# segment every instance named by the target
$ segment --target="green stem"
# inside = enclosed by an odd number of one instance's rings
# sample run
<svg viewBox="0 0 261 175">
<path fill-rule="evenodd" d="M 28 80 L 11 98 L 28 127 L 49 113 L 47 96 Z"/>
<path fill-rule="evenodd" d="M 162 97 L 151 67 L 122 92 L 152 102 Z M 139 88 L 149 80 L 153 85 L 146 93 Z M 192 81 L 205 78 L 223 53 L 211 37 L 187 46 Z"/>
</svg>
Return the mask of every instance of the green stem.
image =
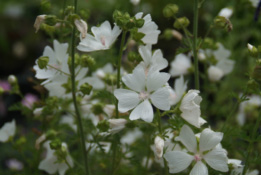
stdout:
<svg viewBox="0 0 261 175">
<path fill-rule="evenodd" d="M 160 134 L 162 134 L 161 120 L 161 114 L 159 110 L 160 109 L 157 109 L 157 113 L 158 123 L 158 129 Z"/>
<path fill-rule="evenodd" d="M 117 61 L 117 89 L 120 88 L 120 84 L 121 78 L 120 74 L 121 68 L 121 63 L 122 59 L 123 51 L 124 44 L 127 32 L 128 31 L 123 30 L 123 34 L 121 40 L 120 50 L 119 57 Z M 118 100 L 116 100 L 116 118 L 119 118 L 118 104 Z"/>
<path fill-rule="evenodd" d="M 85 146 L 85 137 L 82 123 L 81 114 L 78 107 L 76 96 L 76 91 L 75 72 L 75 38 L 76 28 L 77 27 L 73 26 L 72 36 L 71 45 L 72 43 L 71 50 L 71 76 L 72 90 L 72 94 L 73 102 L 75 110 L 75 113 L 77 117 L 78 125 L 78 133 L 80 134 L 81 142 L 81 146 L 84 160 L 85 168 L 85 174 L 88 175 L 90 174 L 90 171 L 88 165 L 87 152 Z M 74 0 L 74 12 L 76 15 L 77 11 L 77 0 Z"/>
<path fill-rule="evenodd" d="M 194 12 L 193 29 L 193 38 L 194 36 L 193 43 L 193 47 L 194 63 L 194 67 L 195 75 L 194 73 L 195 83 L 195 89 L 199 90 L 200 89 L 199 84 L 199 73 L 198 66 L 197 49 L 197 39 L 198 35 L 197 37 L 198 29 L 198 0 L 194 0 Z"/>
<path fill-rule="evenodd" d="M 257 132 L 258 134 L 258 129 L 260 125 L 261 117 L 261 108 L 259 111 L 259 115 L 254 127 L 252 131 L 251 138 L 250 142 L 248 146 L 247 153 L 246 157 L 245 164 L 243 171 L 243 175 L 246 175 L 246 173 L 248 169 L 249 165 L 249 161 L 250 155 L 251 155 L 253 151 L 253 147 L 254 141 L 256 138 Z"/>
</svg>

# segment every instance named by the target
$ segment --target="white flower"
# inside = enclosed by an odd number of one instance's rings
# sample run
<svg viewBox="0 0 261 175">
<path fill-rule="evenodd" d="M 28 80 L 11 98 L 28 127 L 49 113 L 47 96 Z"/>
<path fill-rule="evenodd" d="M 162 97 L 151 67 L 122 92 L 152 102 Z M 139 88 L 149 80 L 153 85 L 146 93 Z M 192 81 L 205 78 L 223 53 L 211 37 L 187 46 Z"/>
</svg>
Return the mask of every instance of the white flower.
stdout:
<svg viewBox="0 0 261 175">
<path fill-rule="evenodd" d="M 162 87 L 170 79 L 170 75 L 166 73 L 154 72 L 150 74 L 146 77 L 144 70 L 139 64 L 134 70 L 132 74 L 125 75 L 122 79 L 126 86 L 132 90 L 122 89 L 115 89 L 114 94 L 119 101 L 118 107 L 120 112 L 126 112 L 134 108 L 130 115 L 130 120 L 134 120 L 141 119 L 148 122 L 152 122 L 153 118 L 153 110 L 149 100 L 151 100 L 152 104 L 159 109 L 164 110 L 170 110 L 170 105 L 168 100 L 169 96 L 169 92 L 167 87 Z"/>
<path fill-rule="evenodd" d="M 119 35 L 120 35 L 121 31 L 118 26 L 114 26 L 114 27 L 112 30 L 110 24 L 108 21 L 104 21 L 99 27 L 92 27 L 91 30 L 94 36 L 87 34 L 85 38 L 83 38 L 83 36 L 80 37 L 81 41 L 77 47 L 78 50 L 85 52 L 90 52 L 100 50 L 106 50 L 110 48 L 110 47 L 115 41 Z"/>
<path fill-rule="evenodd" d="M 187 88 L 187 82 L 184 82 L 184 79 L 182 75 L 180 78 L 176 79 L 174 85 L 175 89 L 174 90 L 169 86 L 168 86 L 170 94 L 170 99 L 169 97 L 170 103 L 171 106 L 177 104 L 181 99 Z"/>
<path fill-rule="evenodd" d="M 228 164 L 231 164 L 233 168 L 232 172 L 231 170 L 231 175 L 242 175 L 243 171 L 244 165 L 242 165 L 242 161 L 237 159 L 228 159 Z M 257 170 L 251 170 L 253 171 L 247 170 L 246 173 L 246 175 L 258 175 L 259 173 L 259 171 Z"/>
<path fill-rule="evenodd" d="M 158 26 L 153 22 L 150 14 L 148 14 L 143 18 L 145 21 L 143 27 L 139 28 L 138 31 L 139 32 L 145 34 L 145 35 L 141 40 L 146 44 L 156 44 L 158 40 L 158 36 L 160 33 L 159 29 L 158 31 Z M 135 15 L 136 19 L 141 19 L 143 15 L 143 12 L 140 12 Z"/>
<path fill-rule="evenodd" d="M 155 149 L 156 151 L 156 155 L 159 160 L 162 156 L 163 155 L 164 141 L 161 137 L 157 136 L 156 136 L 154 140 L 155 148 L 157 149 Z"/>
<path fill-rule="evenodd" d="M 43 134 L 36 140 L 35 145 L 35 147 L 38 151 L 40 148 L 40 146 L 42 142 L 46 140 L 46 136 L 47 135 Z"/>
<path fill-rule="evenodd" d="M 128 132 L 123 136 L 122 136 L 120 141 L 122 145 L 126 145 L 124 144 L 130 145 L 134 143 L 135 141 L 143 136 L 143 132 L 142 132 L 137 128 L 136 128 L 133 130 Z"/>
<path fill-rule="evenodd" d="M 60 122 L 61 124 L 65 124 L 69 126 L 73 129 L 73 131 L 77 132 L 77 124 L 75 124 L 75 121 L 73 116 L 69 114 L 65 114 L 67 115 L 63 115 L 61 118 Z"/>
<path fill-rule="evenodd" d="M 171 62 L 171 65 L 170 74 L 174 77 L 186 74 L 188 73 L 188 69 L 192 66 L 190 58 L 188 57 L 184 54 L 179 54 L 175 57 L 174 61 Z"/>
<path fill-rule="evenodd" d="M 221 9 L 221 10 L 218 15 L 218 16 L 222 16 L 228 19 L 232 16 L 233 12 L 233 9 L 229 8 L 225 8 Z"/>
<path fill-rule="evenodd" d="M 248 0 L 252 3 L 253 7 L 257 7 L 259 2 L 259 0 Z"/>
<path fill-rule="evenodd" d="M 241 102 L 239 107 L 239 111 L 237 115 L 237 119 L 236 117 L 238 124 L 239 122 L 239 125 L 243 126 L 245 124 L 246 116 L 246 109 L 250 107 L 250 108 L 253 107 L 257 107 L 261 106 L 261 97 L 257 95 L 252 95 L 247 97 L 249 100 Z M 252 109 L 251 111 L 253 111 Z"/>
<path fill-rule="evenodd" d="M 16 159 L 12 158 L 13 159 L 10 159 L 6 161 L 6 164 L 9 169 L 17 171 L 21 171 L 24 167 L 23 163 L 20 161 Z"/>
<path fill-rule="evenodd" d="M 168 62 L 164 57 L 163 59 L 163 55 L 160 49 L 157 49 L 152 55 L 152 50 L 151 45 L 148 45 L 144 46 L 140 46 L 139 48 L 139 52 L 143 60 L 140 64 L 144 69 L 146 76 L 151 72 L 154 71 L 159 71 L 167 67 L 168 66 Z"/>
<path fill-rule="evenodd" d="M 222 78 L 224 74 L 222 70 L 215 66 L 210 66 L 207 71 L 208 72 L 208 76 L 209 80 L 213 81 L 214 82 L 218 81 Z"/>
<path fill-rule="evenodd" d="M 112 133 L 116 133 L 118 132 L 124 128 L 126 123 L 127 123 L 127 120 L 125 119 L 109 119 L 108 121 L 110 125 L 110 130 L 108 131 Z"/>
<path fill-rule="evenodd" d="M 84 20 L 80 19 L 81 20 L 76 19 L 74 22 L 78 30 L 81 34 L 82 38 L 85 38 L 87 33 L 88 28 L 87 24 Z"/>
<path fill-rule="evenodd" d="M 140 0 L 130 0 L 130 2 L 134 5 L 138 5 L 140 2 Z"/>
<path fill-rule="evenodd" d="M 181 104 L 179 108 L 181 111 L 181 117 L 186 120 L 186 121 L 192 125 L 198 127 L 196 128 L 200 128 L 200 126 L 207 122 L 202 118 L 200 117 L 201 113 L 200 108 L 200 103 L 202 100 L 202 98 L 198 95 L 199 91 L 197 90 L 189 90 L 188 92 L 183 98 L 181 102 Z"/>
<path fill-rule="evenodd" d="M 70 73 L 69 68 L 67 63 L 69 57 L 67 51 L 68 47 L 68 43 L 60 43 L 56 40 L 54 40 L 54 51 L 51 47 L 47 46 L 45 48 L 42 56 L 45 56 L 49 58 L 49 62 L 47 68 L 48 69 L 40 69 L 37 63 L 38 59 L 36 61 L 36 65 L 33 67 L 36 72 L 36 73 L 35 77 L 39 79 L 48 79 L 40 84 L 44 85 L 53 79 L 56 74 L 64 74 L 62 73 L 68 74 Z"/>
<path fill-rule="evenodd" d="M 0 142 L 6 142 L 11 138 L 9 137 L 13 137 L 15 134 L 16 128 L 16 124 L 14 119 L 10 122 L 8 122 L 4 124 L 0 130 Z"/>
<path fill-rule="evenodd" d="M 36 28 L 36 34 L 40 28 L 41 24 L 44 22 L 46 15 L 38 15 L 36 18 L 34 25 L 35 30 Z"/>
<path fill-rule="evenodd" d="M 253 44 L 252 46 L 249 42 L 247 45 L 249 51 L 252 51 L 253 47 Z"/>
<path fill-rule="evenodd" d="M 189 152 L 177 151 L 171 151 L 164 154 L 164 158 L 167 160 L 169 168 L 169 173 L 178 173 L 184 170 L 195 160 L 195 164 L 190 173 L 190 175 L 208 175 L 208 171 L 207 167 L 204 162 L 205 162 L 212 168 L 218 171 L 224 172 L 228 172 L 228 167 L 227 163 L 228 159 L 226 150 L 222 149 L 223 148 L 215 147 L 219 144 L 223 137 L 223 133 L 213 131 L 208 128 L 203 130 L 198 143 L 196 137 L 190 127 L 184 125 L 181 129 L 179 139 L 183 145 L 187 148 Z"/>
<path fill-rule="evenodd" d="M 38 167 L 41 170 L 43 170 L 50 174 L 53 174 L 57 172 L 60 174 L 58 175 L 64 175 L 68 168 L 69 168 L 67 164 L 64 162 L 57 162 L 57 160 L 58 160 L 54 150 L 51 149 L 49 143 L 50 145 L 50 141 L 46 141 L 43 146 L 46 148 L 47 153 L 45 159 L 43 159 L 40 163 Z M 69 154 L 68 154 L 66 158 L 67 161 L 72 168 L 73 166 L 73 161 Z M 66 150 L 67 150 L 67 146 L 66 143 L 62 143 L 62 147 Z"/>
</svg>

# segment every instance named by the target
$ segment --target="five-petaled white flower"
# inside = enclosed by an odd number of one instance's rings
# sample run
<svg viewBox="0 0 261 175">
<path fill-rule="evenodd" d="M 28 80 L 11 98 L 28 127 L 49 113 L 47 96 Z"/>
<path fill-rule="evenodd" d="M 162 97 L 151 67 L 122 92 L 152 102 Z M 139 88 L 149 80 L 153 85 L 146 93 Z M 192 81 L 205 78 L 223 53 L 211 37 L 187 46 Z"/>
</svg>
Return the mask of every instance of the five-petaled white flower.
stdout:
<svg viewBox="0 0 261 175">
<path fill-rule="evenodd" d="M 86 36 L 84 39 L 81 35 L 80 38 L 81 41 L 77 47 L 78 50 L 85 52 L 90 52 L 100 50 L 106 50 L 110 48 L 110 47 L 115 41 L 119 35 L 120 35 L 121 31 L 118 26 L 114 26 L 112 30 L 110 23 L 108 21 L 104 21 L 99 27 L 92 27 L 91 30 L 94 36 L 90 35 L 91 34 L 86 34 Z"/>
<path fill-rule="evenodd" d="M 160 30 L 158 30 L 158 27 L 155 22 L 153 22 L 150 14 L 147 14 L 143 19 L 145 20 L 144 24 L 140 29 L 139 27 L 138 32 L 145 34 L 145 35 L 141 40 L 146 44 L 156 44 L 158 40 L 158 35 L 160 34 Z M 141 19 L 144 13 L 140 12 L 135 15 L 136 19 Z"/>
<path fill-rule="evenodd" d="M 202 98 L 198 95 L 199 91 L 197 90 L 189 90 L 188 92 L 183 98 L 181 102 L 181 104 L 179 108 L 181 111 L 181 117 L 187 121 L 189 123 L 199 128 L 203 124 L 207 122 L 202 118 L 200 117 L 201 113 L 200 108 L 200 103 L 202 100 Z"/>
<path fill-rule="evenodd" d="M 0 142 L 6 142 L 11 138 L 9 137 L 13 137 L 15 133 L 16 128 L 16 124 L 14 119 L 10 122 L 8 122 L 4 124 L 0 130 Z"/>
<path fill-rule="evenodd" d="M 40 163 L 38 167 L 41 170 L 43 170 L 50 174 L 53 174 L 57 172 L 60 174 L 58 175 L 64 175 L 68 168 L 69 168 L 67 164 L 64 162 L 57 162 L 58 160 L 56 154 L 55 156 L 55 151 L 50 148 L 50 141 L 46 141 L 43 145 L 47 152 L 45 159 L 43 159 Z M 73 167 L 73 161 L 69 154 L 68 154 L 66 158 L 67 161 L 70 166 Z M 62 143 L 62 147 L 66 150 L 67 150 L 67 146 L 66 143 Z"/>
<path fill-rule="evenodd" d="M 187 148 L 188 152 L 178 151 L 171 151 L 164 154 L 164 158 L 167 160 L 169 168 L 169 173 L 178 173 L 184 170 L 195 160 L 195 164 L 190 173 L 190 175 L 208 175 L 208 170 L 205 164 L 206 163 L 212 168 L 218 171 L 224 172 L 228 172 L 228 167 L 227 163 L 228 159 L 226 150 L 218 146 L 221 141 L 223 137 L 223 133 L 215 132 L 208 128 L 203 130 L 201 134 L 199 140 L 198 144 L 197 139 L 191 128 L 185 125 L 181 129 L 180 134 L 178 138 L 181 143 Z"/>
<path fill-rule="evenodd" d="M 153 118 L 153 110 L 149 100 L 151 100 L 152 104 L 159 109 L 164 110 L 170 110 L 170 105 L 168 100 L 169 96 L 169 92 L 167 87 L 163 87 L 169 79 L 170 75 L 166 73 L 154 72 L 150 74 L 146 77 L 144 70 L 142 66 L 138 65 L 134 70 L 132 74 L 125 75 L 122 79 L 126 86 L 132 90 L 122 89 L 115 89 L 114 94 L 119 101 L 119 112 L 126 112 L 134 108 L 130 115 L 130 120 L 134 120 L 141 119 L 148 122 L 152 122 Z"/>
</svg>

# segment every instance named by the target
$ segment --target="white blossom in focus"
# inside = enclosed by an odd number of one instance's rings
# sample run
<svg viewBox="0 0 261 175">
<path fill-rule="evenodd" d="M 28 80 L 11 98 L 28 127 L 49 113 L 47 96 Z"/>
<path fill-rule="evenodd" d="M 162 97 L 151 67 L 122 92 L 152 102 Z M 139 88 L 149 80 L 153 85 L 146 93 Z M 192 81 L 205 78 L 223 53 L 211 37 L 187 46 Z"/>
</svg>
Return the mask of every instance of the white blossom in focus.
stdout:
<svg viewBox="0 0 261 175">
<path fill-rule="evenodd" d="M 115 41 L 120 34 L 121 32 L 120 28 L 118 26 L 114 26 L 112 30 L 110 23 L 108 21 L 104 21 L 99 27 L 92 27 L 91 30 L 94 36 L 87 34 L 85 38 L 82 37 L 84 36 L 80 36 L 80 40 L 81 40 L 78 46 L 77 47 L 78 50 L 85 52 L 90 52 L 100 50 L 106 50 L 110 48 L 110 47 Z"/>
<path fill-rule="evenodd" d="M 169 168 L 169 173 L 178 173 L 188 168 L 191 163 L 195 161 L 195 164 L 190 172 L 190 175 L 208 175 L 208 171 L 207 167 L 205 163 L 209 165 L 212 168 L 218 171 L 225 172 L 229 171 L 227 163 L 228 159 L 226 150 L 217 146 L 221 141 L 223 137 L 223 133 L 215 132 L 208 128 L 203 130 L 201 134 L 199 140 L 199 144 L 195 135 L 189 126 L 185 125 L 181 129 L 180 134 L 178 138 L 183 145 L 187 148 L 188 152 L 180 151 L 171 151 L 164 154 L 164 158 L 167 160 Z"/>
<path fill-rule="evenodd" d="M 14 119 L 10 122 L 6 122 L 2 127 L 0 130 L 0 142 L 6 142 L 12 137 L 15 135 L 16 127 L 16 123 Z"/>
<path fill-rule="evenodd" d="M 120 112 L 126 112 L 134 108 L 130 115 L 130 120 L 134 120 L 141 119 L 147 122 L 152 122 L 153 118 L 153 109 L 151 103 L 156 107 L 161 110 L 170 110 L 169 97 L 169 93 L 168 88 L 164 86 L 170 78 L 170 75 L 166 73 L 154 72 L 150 74 L 146 77 L 144 70 L 142 66 L 138 65 L 134 70 L 132 74 L 125 75 L 122 79 L 124 83 L 131 90 L 123 89 L 117 89 L 113 92 L 115 96 L 119 101 L 118 107 Z"/>
<path fill-rule="evenodd" d="M 145 34 L 145 35 L 141 40 L 146 44 L 156 44 L 158 41 L 158 35 L 160 34 L 160 30 L 158 30 L 158 28 L 157 24 L 154 23 L 156 22 L 153 22 L 150 14 L 147 14 L 143 19 L 145 20 L 144 24 L 140 29 L 139 27 L 138 32 Z M 143 12 L 140 12 L 135 15 L 136 19 L 141 19 L 143 15 Z"/>
<path fill-rule="evenodd" d="M 198 96 L 199 92 L 198 90 L 189 90 L 188 92 L 183 98 L 181 102 L 181 104 L 179 108 L 181 111 L 181 117 L 189 123 L 194 126 L 198 128 L 203 124 L 207 122 L 202 118 L 200 117 L 201 113 L 200 108 L 200 103 L 202 100 L 202 99 L 199 95 Z"/>
<path fill-rule="evenodd" d="M 188 73 L 188 69 L 192 66 L 190 58 L 184 54 L 180 54 L 176 55 L 175 59 L 172 61 L 170 67 L 171 65 L 170 72 L 171 76 L 175 77 L 178 76 L 183 75 Z"/>
<path fill-rule="evenodd" d="M 55 174 L 57 171 L 59 174 L 60 175 L 64 175 L 66 171 L 67 171 L 69 167 L 68 166 L 65 162 L 57 162 L 57 157 L 55 154 L 55 150 L 52 150 L 50 147 L 50 141 L 46 141 L 43 145 L 43 146 L 46 150 L 47 151 L 45 159 L 43 159 L 40 163 L 38 167 L 41 170 L 43 170 L 49 174 Z M 66 158 L 67 161 L 72 168 L 74 166 L 73 161 L 70 155 L 68 154 Z M 62 143 L 62 147 L 66 150 L 67 150 L 67 146 L 66 143 Z"/>
</svg>

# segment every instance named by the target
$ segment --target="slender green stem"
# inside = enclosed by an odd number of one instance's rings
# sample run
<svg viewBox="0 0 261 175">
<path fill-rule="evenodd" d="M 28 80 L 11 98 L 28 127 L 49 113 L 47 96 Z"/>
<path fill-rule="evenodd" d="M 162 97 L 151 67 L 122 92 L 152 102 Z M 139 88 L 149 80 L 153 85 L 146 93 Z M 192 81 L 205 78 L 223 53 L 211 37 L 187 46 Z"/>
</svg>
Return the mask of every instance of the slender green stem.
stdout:
<svg viewBox="0 0 261 175">
<path fill-rule="evenodd" d="M 121 63 L 122 59 L 123 51 L 124 44 L 127 32 L 128 31 L 123 31 L 123 34 L 121 40 L 120 50 L 119 57 L 117 61 L 117 89 L 120 88 L 120 84 L 121 78 L 120 74 L 121 68 Z M 116 118 L 119 118 L 118 104 L 118 100 L 116 100 Z"/>
<path fill-rule="evenodd" d="M 194 73 L 195 81 L 195 89 L 199 90 L 200 89 L 199 82 L 199 76 L 198 63 L 197 50 L 197 46 L 198 24 L 198 0 L 194 0 L 194 12 L 193 29 L 193 47 L 194 63 L 194 67 L 195 75 Z"/>
<path fill-rule="evenodd" d="M 160 109 L 157 109 L 157 113 L 158 125 L 158 129 L 160 134 L 162 134 L 161 120 L 161 114 L 159 110 Z"/>
<path fill-rule="evenodd" d="M 80 134 L 81 142 L 81 146 L 84 160 L 85 168 L 85 173 L 86 175 L 90 175 L 90 172 L 88 164 L 87 153 L 85 146 L 85 136 L 84 134 L 82 122 L 81 115 L 77 102 L 76 95 L 76 91 L 75 72 L 75 38 L 76 28 L 77 27 L 73 26 L 72 36 L 71 43 L 71 76 L 72 90 L 72 94 L 73 102 L 75 110 L 75 113 L 77 117 L 78 125 L 78 133 Z M 77 13 L 77 0 L 74 0 L 74 13 Z"/>
<path fill-rule="evenodd" d="M 245 175 L 249 166 L 249 160 L 251 153 L 252 155 L 253 149 L 254 141 L 256 138 L 257 132 L 258 134 L 258 129 L 260 125 L 261 119 L 261 110 L 260 108 L 258 118 L 252 131 L 251 135 L 251 139 L 247 149 L 247 153 L 246 157 L 245 164 L 243 171 L 243 175 Z"/>
</svg>

